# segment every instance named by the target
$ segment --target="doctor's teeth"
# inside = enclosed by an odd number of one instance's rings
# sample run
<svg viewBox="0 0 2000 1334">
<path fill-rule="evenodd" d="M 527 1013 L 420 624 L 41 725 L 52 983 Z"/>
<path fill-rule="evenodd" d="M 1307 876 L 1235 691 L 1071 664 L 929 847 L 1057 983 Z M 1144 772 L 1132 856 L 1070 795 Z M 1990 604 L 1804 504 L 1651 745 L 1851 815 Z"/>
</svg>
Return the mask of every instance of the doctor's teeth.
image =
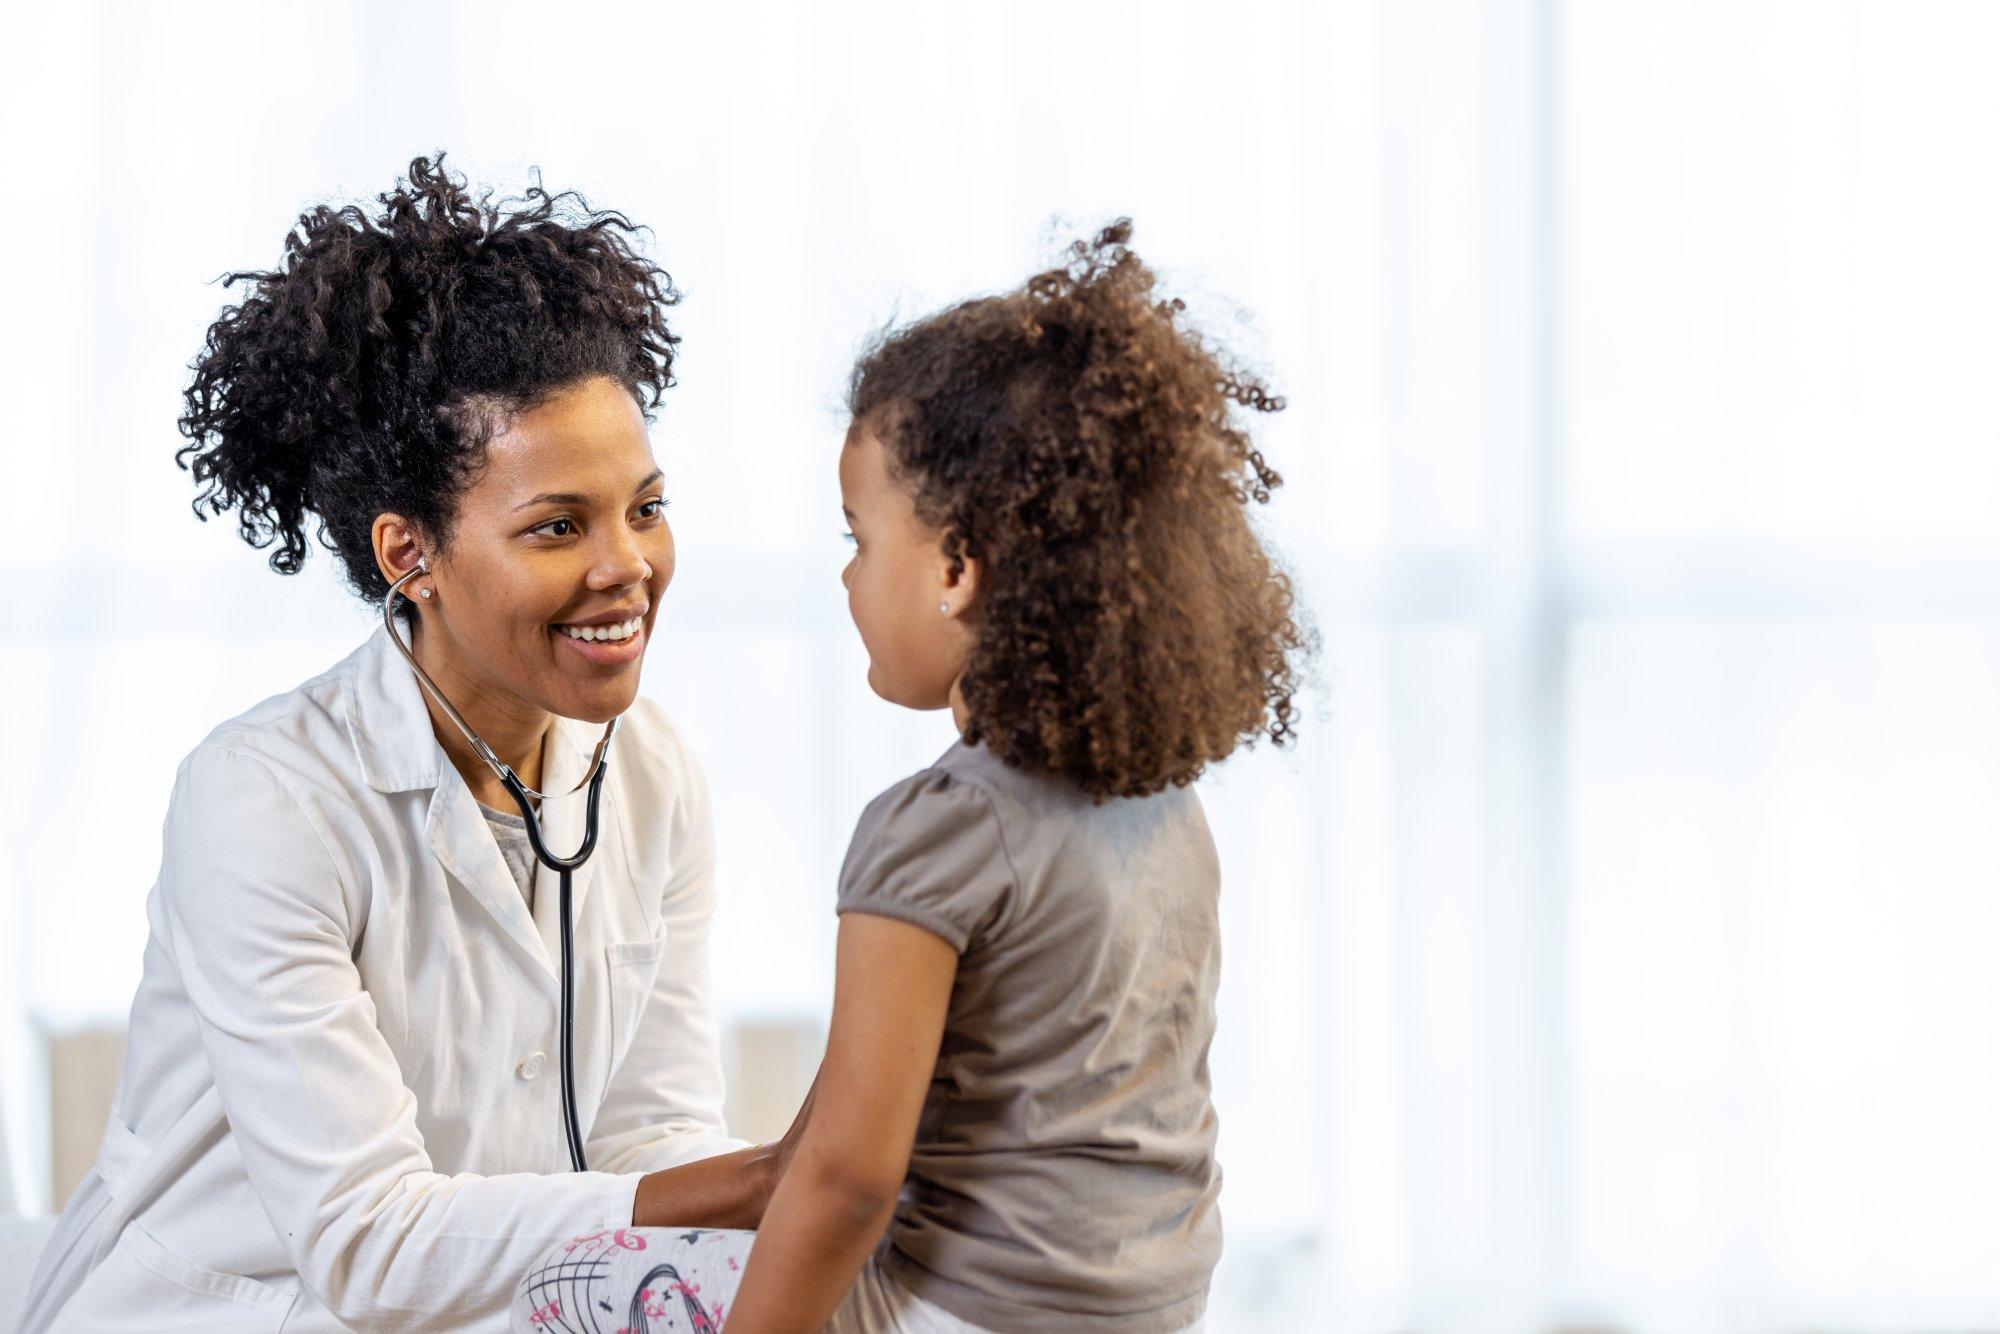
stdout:
<svg viewBox="0 0 2000 1334">
<path fill-rule="evenodd" d="M 555 628 L 573 639 L 596 641 L 616 641 L 628 639 L 638 631 L 643 622 L 643 617 L 636 617 L 626 622 L 607 626 L 583 627 L 560 625 Z"/>
</svg>

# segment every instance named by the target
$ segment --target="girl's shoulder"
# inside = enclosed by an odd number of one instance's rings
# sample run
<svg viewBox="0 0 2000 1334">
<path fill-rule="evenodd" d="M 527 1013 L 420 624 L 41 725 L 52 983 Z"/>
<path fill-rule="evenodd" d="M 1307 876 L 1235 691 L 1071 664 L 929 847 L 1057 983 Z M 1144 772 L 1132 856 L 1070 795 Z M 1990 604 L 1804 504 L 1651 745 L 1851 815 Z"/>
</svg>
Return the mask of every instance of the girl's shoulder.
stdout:
<svg viewBox="0 0 2000 1334">
<path fill-rule="evenodd" d="M 925 774 L 945 774 L 951 782 L 980 792 L 992 807 L 997 821 L 1009 831 L 1028 837 L 1036 828 L 1085 830 L 1199 816 L 1200 801 L 1192 786 L 1172 785 L 1146 796 L 1096 798 L 1075 780 L 1063 775 L 1005 761 L 984 746 L 960 742 L 945 753 Z"/>
<path fill-rule="evenodd" d="M 860 911 L 901 918 L 929 929 L 962 952 L 993 923 L 1013 897 L 1017 880 L 990 789 L 975 777 L 941 761 L 890 786 L 868 804 L 857 823 L 839 877 L 837 911 Z"/>
<path fill-rule="evenodd" d="M 931 765 L 888 786 L 866 805 L 858 822 L 854 840 L 857 845 L 869 838 L 899 838 L 905 841 L 930 842 L 931 831 L 965 834 L 996 820 L 993 788 L 978 775 L 950 763 L 951 752 Z"/>
</svg>

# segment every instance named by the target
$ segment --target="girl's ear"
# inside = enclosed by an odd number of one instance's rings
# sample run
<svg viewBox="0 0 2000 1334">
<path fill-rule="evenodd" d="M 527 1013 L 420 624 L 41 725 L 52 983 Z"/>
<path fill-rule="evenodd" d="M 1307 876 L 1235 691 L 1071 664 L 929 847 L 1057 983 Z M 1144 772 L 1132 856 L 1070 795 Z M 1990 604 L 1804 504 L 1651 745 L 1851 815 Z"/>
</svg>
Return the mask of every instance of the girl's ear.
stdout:
<svg viewBox="0 0 2000 1334">
<path fill-rule="evenodd" d="M 963 543 L 955 529 L 948 528 L 939 535 L 940 571 L 940 612 L 956 619 L 972 607 L 979 593 L 983 569 L 979 558 L 964 554 Z"/>
</svg>

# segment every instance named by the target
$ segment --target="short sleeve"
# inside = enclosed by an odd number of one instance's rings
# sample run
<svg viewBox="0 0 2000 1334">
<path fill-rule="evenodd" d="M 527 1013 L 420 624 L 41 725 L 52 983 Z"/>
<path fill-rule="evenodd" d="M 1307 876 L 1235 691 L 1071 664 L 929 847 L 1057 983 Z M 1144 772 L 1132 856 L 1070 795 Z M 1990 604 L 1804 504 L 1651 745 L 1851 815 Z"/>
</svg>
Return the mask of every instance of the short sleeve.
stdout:
<svg viewBox="0 0 2000 1334">
<path fill-rule="evenodd" d="M 980 787 L 939 769 L 928 769 L 890 788 L 869 804 L 859 820 L 840 874 L 837 913 L 859 912 L 901 919 L 930 931 L 963 954 L 1002 918 L 1016 887 L 991 799 Z"/>
</svg>

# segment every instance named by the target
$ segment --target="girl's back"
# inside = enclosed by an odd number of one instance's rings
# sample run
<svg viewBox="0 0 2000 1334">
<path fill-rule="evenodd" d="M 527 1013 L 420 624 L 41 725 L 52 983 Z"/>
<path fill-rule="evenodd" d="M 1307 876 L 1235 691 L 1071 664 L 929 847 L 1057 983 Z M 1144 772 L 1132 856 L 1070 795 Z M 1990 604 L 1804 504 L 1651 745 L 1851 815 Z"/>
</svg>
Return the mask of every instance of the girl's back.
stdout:
<svg viewBox="0 0 2000 1334">
<path fill-rule="evenodd" d="M 1070 780 L 1004 765 L 983 747 L 963 743 L 873 801 L 859 823 L 841 875 L 839 909 L 905 919 L 946 939 L 961 952 L 942 1039 L 917 1131 L 906 1184 L 879 1260 L 912 1290 L 963 1318 L 1000 1330 L 1043 1325 L 1060 1312 L 1104 1330 L 1176 1330 L 1196 1320 L 1221 1245 L 1208 1066 L 1218 969 L 1217 858 L 1198 798 L 1187 788 L 1097 802 Z"/>
</svg>

